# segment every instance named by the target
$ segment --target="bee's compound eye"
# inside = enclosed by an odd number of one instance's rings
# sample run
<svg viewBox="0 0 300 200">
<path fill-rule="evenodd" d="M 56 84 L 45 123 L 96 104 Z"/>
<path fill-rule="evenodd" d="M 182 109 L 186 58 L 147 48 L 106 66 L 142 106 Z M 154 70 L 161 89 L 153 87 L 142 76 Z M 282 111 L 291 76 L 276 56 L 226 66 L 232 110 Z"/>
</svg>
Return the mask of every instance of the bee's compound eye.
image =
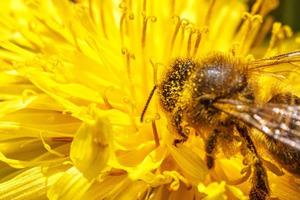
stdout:
<svg viewBox="0 0 300 200">
<path fill-rule="evenodd" d="M 203 105 L 209 107 L 213 102 L 214 97 L 212 96 L 202 96 L 201 98 L 200 96 L 199 102 Z"/>
</svg>

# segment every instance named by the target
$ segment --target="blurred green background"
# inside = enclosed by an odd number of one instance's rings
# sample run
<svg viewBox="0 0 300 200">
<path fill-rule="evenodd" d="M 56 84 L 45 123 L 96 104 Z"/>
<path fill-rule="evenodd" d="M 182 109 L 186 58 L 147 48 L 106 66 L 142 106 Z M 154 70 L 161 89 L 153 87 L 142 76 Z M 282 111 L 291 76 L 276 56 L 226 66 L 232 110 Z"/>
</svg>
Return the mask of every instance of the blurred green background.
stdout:
<svg viewBox="0 0 300 200">
<path fill-rule="evenodd" d="M 274 17 L 276 21 L 279 21 L 283 23 L 292 27 L 293 31 L 295 31 L 295 32 L 300 30 L 300 0 L 280 0 L 280 3 L 278 8 L 271 13 Z"/>
<path fill-rule="evenodd" d="M 296 32 L 300 31 L 300 0 L 279 0 L 279 7 L 270 13 L 273 16 L 275 20 L 291 27 L 292 27 L 293 31 Z M 249 7 L 250 7 L 254 4 L 256 0 L 245 0 L 249 2 L 248 3 Z"/>
</svg>

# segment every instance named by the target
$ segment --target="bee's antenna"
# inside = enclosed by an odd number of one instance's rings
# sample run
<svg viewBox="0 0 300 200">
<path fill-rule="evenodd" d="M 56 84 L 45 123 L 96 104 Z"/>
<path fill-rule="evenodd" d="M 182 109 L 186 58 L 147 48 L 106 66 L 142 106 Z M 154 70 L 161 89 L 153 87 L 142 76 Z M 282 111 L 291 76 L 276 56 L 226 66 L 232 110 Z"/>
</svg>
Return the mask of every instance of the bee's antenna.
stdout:
<svg viewBox="0 0 300 200">
<path fill-rule="evenodd" d="M 151 91 L 149 95 L 143 110 L 141 114 L 140 121 L 141 122 L 143 122 L 145 113 L 146 113 L 148 106 L 153 96 L 156 89 L 157 89 L 157 85 L 155 85 Z"/>
</svg>

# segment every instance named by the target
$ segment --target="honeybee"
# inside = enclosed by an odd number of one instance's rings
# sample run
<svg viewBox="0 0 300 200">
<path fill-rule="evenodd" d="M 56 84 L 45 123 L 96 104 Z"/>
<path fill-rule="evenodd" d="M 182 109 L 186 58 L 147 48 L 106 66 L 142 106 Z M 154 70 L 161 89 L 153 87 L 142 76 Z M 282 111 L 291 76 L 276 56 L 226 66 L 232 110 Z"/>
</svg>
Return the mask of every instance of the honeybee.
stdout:
<svg viewBox="0 0 300 200">
<path fill-rule="evenodd" d="M 275 93 L 265 104 L 259 104 L 256 102 L 255 89 L 249 80 L 259 71 L 266 68 L 276 67 L 281 64 L 289 64 L 296 67 L 296 62 L 300 62 L 300 51 L 296 51 L 272 57 L 250 61 L 244 61 L 237 57 L 223 53 L 215 53 L 196 61 L 188 58 L 182 59 L 180 58 L 176 59 L 167 71 L 159 84 L 155 85 L 147 101 L 146 106 L 141 116 L 142 121 L 149 102 L 155 91 L 158 90 L 159 101 L 163 110 L 166 114 L 169 120 L 171 131 L 177 134 L 174 144 L 175 146 L 186 141 L 189 136 L 189 127 L 197 131 L 206 130 L 210 130 L 203 138 L 205 142 L 206 162 L 208 169 L 214 168 L 215 153 L 219 143 L 226 143 L 231 140 L 238 140 L 241 144 L 243 150 L 242 154 L 251 161 L 247 163 L 251 167 L 252 173 L 252 186 L 249 193 L 250 200 L 264 200 L 270 196 L 270 190 L 266 171 L 261 158 L 257 150 L 255 139 L 252 133 L 252 129 L 257 129 L 261 134 L 261 140 L 265 148 L 279 165 L 291 173 L 296 175 L 300 175 L 300 98 L 290 93 Z"/>
</svg>

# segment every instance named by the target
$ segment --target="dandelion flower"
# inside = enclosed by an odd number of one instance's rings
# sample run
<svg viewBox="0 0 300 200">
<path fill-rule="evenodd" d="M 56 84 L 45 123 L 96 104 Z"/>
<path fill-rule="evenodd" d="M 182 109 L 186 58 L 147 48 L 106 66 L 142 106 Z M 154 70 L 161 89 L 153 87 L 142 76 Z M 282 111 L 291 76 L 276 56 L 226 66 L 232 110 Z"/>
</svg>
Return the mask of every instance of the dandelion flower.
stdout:
<svg viewBox="0 0 300 200">
<path fill-rule="evenodd" d="M 279 4 L 276 0 L 257 0 L 249 9 L 244 1 L 232 0 L 189 0 L 185 1 L 129 0 L 3 0 L 0 4 L 0 138 L 0 199 L 196 199 L 247 199 L 251 184 L 247 172 L 243 173 L 242 157 L 238 156 L 228 158 L 220 153 L 214 170 L 208 170 L 204 161 L 203 140 L 193 134 L 186 143 L 177 147 L 173 145 L 174 136 L 168 128 L 167 121 L 155 98 L 151 101 L 143 124 L 138 121 L 152 87 L 158 82 L 161 75 L 172 59 L 179 57 L 200 57 L 214 51 L 225 52 L 252 58 L 276 54 L 293 48 L 283 41 L 293 36 L 290 28 L 279 23 L 275 23 L 266 15 Z M 299 191 L 296 181 L 292 176 L 278 176 L 273 172 L 278 169 L 271 164 L 275 169 L 268 171 L 269 179 L 272 195 L 281 199 L 297 199 Z M 272 29 L 272 34 L 268 49 L 262 46 L 265 37 Z"/>
</svg>

